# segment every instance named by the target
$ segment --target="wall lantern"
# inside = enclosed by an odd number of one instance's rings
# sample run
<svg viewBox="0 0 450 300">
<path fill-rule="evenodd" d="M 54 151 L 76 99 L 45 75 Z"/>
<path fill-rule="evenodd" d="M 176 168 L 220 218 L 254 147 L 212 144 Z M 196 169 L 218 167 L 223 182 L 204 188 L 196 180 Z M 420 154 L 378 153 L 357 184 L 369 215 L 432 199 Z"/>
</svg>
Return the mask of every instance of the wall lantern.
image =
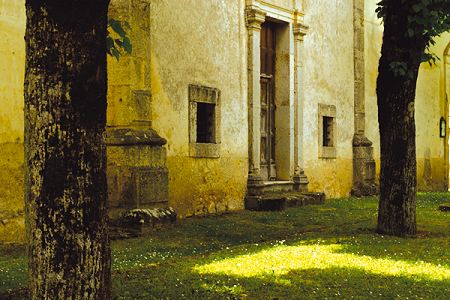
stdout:
<svg viewBox="0 0 450 300">
<path fill-rule="evenodd" d="M 441 138 L 447 137 L 446 136 L 446 121 L 444 117 L 442 117 L 440 118 L 439 129 L 440 133 L 439 133 Z"/>
</svg>

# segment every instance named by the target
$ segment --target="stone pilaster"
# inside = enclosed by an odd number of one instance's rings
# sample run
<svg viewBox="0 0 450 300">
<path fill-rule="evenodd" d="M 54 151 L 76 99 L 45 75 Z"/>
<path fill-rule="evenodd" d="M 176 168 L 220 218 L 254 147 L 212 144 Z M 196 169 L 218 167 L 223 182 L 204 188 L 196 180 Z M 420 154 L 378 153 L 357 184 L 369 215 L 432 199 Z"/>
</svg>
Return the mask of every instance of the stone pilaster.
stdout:
<svg viewBox="0 0 450 300">
<path fill-rule="evenodd" d="M 117 219 L 121 214 L 133 209 L 168 209 L 168 170 L 166 164 L 166 150 L 164 146 L 167 142 L 152 127 L 152 99 L 150 81 L 151 68 L 150 63 L 151 57 L 151 51 L 150 0 L 112 0 L 109 9 L 109 17 L 118 20 L 129 23 L 130 27 L 125 29 L 133 45 L 133 52 L 129 55 L 125 54 L 121 56 L 119 60 L 110 59 L 108 65 L 108 126 L 106 131 L 108 196 L 109 214 L 111 219 Z"/>
<path fill-rule="evenodd" d="M 266 13 L 253 6 L 248 6 L 246 9 L 246 22 L 248 34 L 248 92 L 249 136 L 249 175 L 248 182 L 249 186 L 256 184 L 261 181 L 260 158 L 260 144 L 261 140 L 260 125 L 261 121 L 260 86 L 260 39 L 261 25 L 265 20 Z"/>
<path fill-rule="evenodd" d="M 303 166 L 304 162 L 303 147 L 303 126 L 304 104 L 303 79 L 304 75 L 303 65 L 304 55 L 303 44 L 304 38 L 309 28 L 303 24 L 295 24 L 293 29 L 294 39 L 294 115 L 294 173 L 294 178 L 293 176 L 295 190 L 302 191 L 307 191 L 307 187 L 309 182 L 307 177 L 304 172 Z"/>
<path fill-rule="evenodd" d="M 365 196 L 377 194 L 377 186 L 375 182 L 375 162 L 373 158 L 373 150 L 372 143 L 365 135 L 365 87 L 364 32 L 364 0 L 354 0 L 354 91 L 354 122 L 355 131 L 353 141 L 353 185 L 351 193 L 355 196 Z"/>
</svg>

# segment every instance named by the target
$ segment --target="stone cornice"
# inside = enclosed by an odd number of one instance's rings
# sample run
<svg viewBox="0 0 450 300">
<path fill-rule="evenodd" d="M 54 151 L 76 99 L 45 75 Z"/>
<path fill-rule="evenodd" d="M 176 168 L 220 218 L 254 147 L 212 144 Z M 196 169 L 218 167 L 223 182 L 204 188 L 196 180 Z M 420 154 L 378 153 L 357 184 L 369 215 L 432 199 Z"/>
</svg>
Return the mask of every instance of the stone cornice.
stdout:
<svg viewBox="0 0 450 300">
<path fill-rule="evenodd" d="M 266 16 L 266 12 L 265 12 L 254 6 L 250 5 L 248 6 L 247 6 L 245 10 L 246 14 L 246 24 L 248 28 L 259 29 L 261 28 L 261 24 L 265 21 Z"/>
<path fill-rule="evenodd" d="M 296 39 L 303 41 L 304 39 L 304 37 L 307 33 L 309 29 L 309 27 L 304 24 L 300 23 L 298 23 L 293 25 L 293 33 Z"/>
</svg>

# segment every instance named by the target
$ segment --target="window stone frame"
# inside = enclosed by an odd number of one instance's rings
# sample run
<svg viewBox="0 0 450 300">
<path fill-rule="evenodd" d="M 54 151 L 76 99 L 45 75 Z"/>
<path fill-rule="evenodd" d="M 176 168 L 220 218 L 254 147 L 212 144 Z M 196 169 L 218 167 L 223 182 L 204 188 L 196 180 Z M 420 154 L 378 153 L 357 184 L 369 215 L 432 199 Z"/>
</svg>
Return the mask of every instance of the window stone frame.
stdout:
<svg viewBox="0 0 450 300">
<path fill-rule="evenodd" d="M 319 158 L 335 159 L 337 156 L 336 144 L 337 144 L 336 116 L 336 106 L 334 105 L 319 104 L 318 107 L 318 154 Z M 332 130 L 332 147 L 323 146 L 323 118 L 326 117 L 332 118 L 332 124 L 331 122 Z"/>
<path fill-rule="evenodd" d="M 220 100 L 221 94 L 220 90 L 216 88 L 193 84 L 188 85 L 189 111 L 189 157 L 206 158 L 220 158 L 221 131 L 221 111 Z M 215 105 L 215 122 L 214 127 L 215 134 L 214 139 L 214 143 L 197 143 L 197 103 L 207 103 Z"/>
</svg>

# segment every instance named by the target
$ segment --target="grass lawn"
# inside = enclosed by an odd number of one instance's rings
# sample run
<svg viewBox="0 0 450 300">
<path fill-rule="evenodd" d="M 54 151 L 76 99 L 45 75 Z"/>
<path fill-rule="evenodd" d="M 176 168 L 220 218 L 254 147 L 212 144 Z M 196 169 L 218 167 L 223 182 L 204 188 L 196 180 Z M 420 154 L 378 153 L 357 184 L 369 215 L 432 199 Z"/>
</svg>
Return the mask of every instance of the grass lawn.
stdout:
<svg viewBox="0 0 450 300">
<path fill-rule="evenodd" d="M 118 299 L 186 298 L 199 299 L 248 298 L 253 299 L 298 298 L 351 298 L 450 299 L 450 214 L 437 210 L 439 204 L 449 202 L 450 194 L 444 193 L 419 194 L 417 206 L 419 235 L 415 238 L 396 238 L 374 234 L 378 205 L 374 198 L 328 200 L 326 205 L 294 208 L 281 212 L 237 212 L 224 215 L 184 220 L 174 227 L 156 232 L 150 236 L 113 242 L 113 294 Z M 26 261 L 23 247 L 0 246 L 0 297 L 22 290 L 26 284 Z"/>
</svg>

